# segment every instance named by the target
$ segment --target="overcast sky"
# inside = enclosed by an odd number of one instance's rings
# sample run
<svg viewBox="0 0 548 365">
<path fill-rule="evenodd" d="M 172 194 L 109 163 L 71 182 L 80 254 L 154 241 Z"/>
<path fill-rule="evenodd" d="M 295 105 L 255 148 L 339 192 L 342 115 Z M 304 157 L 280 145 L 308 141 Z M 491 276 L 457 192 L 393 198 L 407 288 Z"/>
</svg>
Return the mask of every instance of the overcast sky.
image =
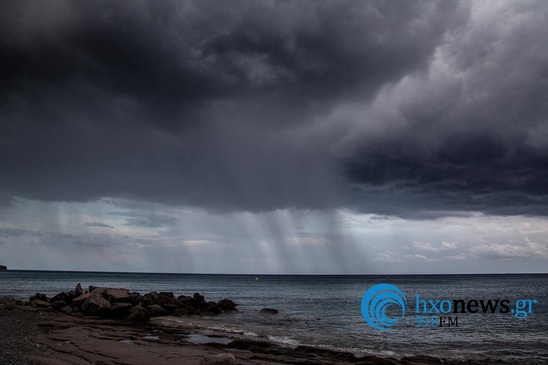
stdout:
<svg viewBox="0 0 548 365">
<path fill-rule="evenodd" d="M 344 274 L 507 272 L 547 272 L 548 258 L 548 4 L 544 1 L 137 1 L 16 1 L 0 2 L 0 263 L 15 269 L 93 270 L 216 273 L 309 273 Z"/>
</svg>

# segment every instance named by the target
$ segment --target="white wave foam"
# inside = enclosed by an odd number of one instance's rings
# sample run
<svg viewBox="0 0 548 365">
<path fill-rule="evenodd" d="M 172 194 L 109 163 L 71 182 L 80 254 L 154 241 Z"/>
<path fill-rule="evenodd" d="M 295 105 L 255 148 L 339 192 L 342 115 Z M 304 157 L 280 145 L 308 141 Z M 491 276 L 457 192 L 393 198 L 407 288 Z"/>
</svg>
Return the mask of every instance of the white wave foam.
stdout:
<svg viewBox="0 0 548 365">
<path fill-rule="evenodd" d="M 208 327 L 203 327 L 209 330 L 223 332 L 234 334 L 237 334 L 249 337 L 259 337 L 259 335 L 258 334 L 251 331 L 247 331 L 242 329 L 226 327 L 227 326 L 206 326 Z"/>
<path fill-rule="evenodd" d="M 284 344 L 295 346 L 297 346 L 301 344 L 297 341 L 286 336 L 280 336 L 268 335 L 267 338 L 271 341 L 279 343 Z"/>
</svg>

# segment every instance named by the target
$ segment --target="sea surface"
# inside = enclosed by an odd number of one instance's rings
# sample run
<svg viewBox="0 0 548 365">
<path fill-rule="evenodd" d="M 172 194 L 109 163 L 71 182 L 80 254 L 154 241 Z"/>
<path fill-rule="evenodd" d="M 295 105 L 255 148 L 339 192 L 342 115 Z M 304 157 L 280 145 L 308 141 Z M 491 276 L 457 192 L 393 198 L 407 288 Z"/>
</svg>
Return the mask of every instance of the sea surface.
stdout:
<svg viewBox="0 0 548 365">
<path fill-rule="evenodd" d="M 209 317 L 192 316 L 166 319 L 170 324 L 188 328 L 199 327 L 203 331 L 269 340 L 288 346 L 303 344 L 353 352 L 357 355 L 373 355 L 399 358 L 410 355 L 427 355 L 447 358 L 470 359 L 498 359 L 517 364 L 548 364 L 548 274 L 460 275 L 339 276 L 289 276 L 210 275 L 130 273 L 23 271 L 0 271 L 0 295 L 25 299 L 39 291 L 49 296 L 72 289 L 79 282 L 85 288 L 90 285 L 126 288 L 143 294 L 153 291 L 170 291 L 177 295 L 190 295 L 199 291 L 209 302 L 229 298 L 238 304 L 238 313 Z M 508 300 L 510 310 L 516 310 L 516 301 L 524 299 L 522 311 L 530 311 L 524 319 L 518 319 L 513 312 L 499 313 L 499 306 L 494 313 L 475 313 L 419 314 L 432 320 L 432 316 L 458 317 L 458 326 L 417 328 L 416 294 L 428 304 L 437 300 Z M 401 289 L 407 299 L 405 315 L 390 329 L 382 331 L 373 328 L 365 322 L 360 307 L 364 292 L 378 283 L 389 283 Z M 278 309 L 280 313 L 273 315 L 259 313 L 265 307 Z M 399 314 L 387 310 L 388 317 Z"/>
</svg>

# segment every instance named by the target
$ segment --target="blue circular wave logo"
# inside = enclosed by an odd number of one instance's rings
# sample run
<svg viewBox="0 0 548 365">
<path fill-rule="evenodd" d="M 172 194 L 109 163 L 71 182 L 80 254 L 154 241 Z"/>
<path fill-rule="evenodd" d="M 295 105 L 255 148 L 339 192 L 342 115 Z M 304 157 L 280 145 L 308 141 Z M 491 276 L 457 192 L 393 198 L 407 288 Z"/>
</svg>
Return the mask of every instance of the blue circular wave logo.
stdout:
<svg viewBox="0 0 548 365">
<path fill-rule="evenodd" d="M 372 327 L 379 330 L 388 330 L 400 319 L 404 317 L 407 301 L 405 296 L 399 288 L 390 284 L 377 284 L 366 291 L 362 299 L 361 306 L 362 315 L 367 323 Z M 399 306 L 401 309 L 401 315 L 393 318 L 392 317 L 388 317 L 386 311 L 390 306 Z"/>
</svg>

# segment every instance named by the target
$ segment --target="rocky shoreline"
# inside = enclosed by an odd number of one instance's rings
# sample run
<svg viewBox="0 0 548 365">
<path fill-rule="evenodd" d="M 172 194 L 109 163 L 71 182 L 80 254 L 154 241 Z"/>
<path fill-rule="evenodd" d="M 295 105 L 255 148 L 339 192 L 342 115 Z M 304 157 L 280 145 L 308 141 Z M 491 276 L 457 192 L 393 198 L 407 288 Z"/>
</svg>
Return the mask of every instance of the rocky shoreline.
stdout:
<svg viewBox="0 0 548 365">
<path fill-rule="evenodd" d="M 24 304 L 34 308 L 50 309 L 67 314 L 73 314 L 78 313 L 106 318 L 127 319 L 134 322 L 147 322 L 151 317 L 166 316 L 171 315 L 180 317 L 190 315 L 215 315 L 237 311 L 235 303 L 227 298 L 216 302 L 207 302 L 202 294 L 196 293 L 192 296 L 176 296 L 171 292 L 151 292 L 145 295 L 122 288 L 111 288 L 90 286 L 88 290 L 83 290 L 80 284 L 77 284 L 74 290 L 62 292 L 49 299 L 45 294 L 38 293 L 30 297 L 29 301 Z"/>
<path fill-rule="evenodd" d="M 58 365 L 79 364 L 116 364 L 120 365 L 159 364 L 193 364 L 242 365 L 259 364 L 270 365 L 281 364 L 326 365 L 370 364 L 404 365 L 433 364 L 466 365 L 505 364 L 495 360 L 467 361 L 443 359 L 426 356 L 413 356 L 400 359 L 371 356 L 357 357 L 350 353 L 330 350 L 309 346 L 285 347 L 271 342 L 225 337 L 228 341 L 218 341 L 207 335 L 200 336 L 206 340 L 197 344 L 191 340 L 198 330 L 163 325 L 160 316 L 170 316 L 215 315 L 235 311 L 237 305 L 227 298 L 217 302 L 208 302 L 199 294 L 178 297 L 168 292 L 152 292 L 141 296 L 126 289 L 89 287 L 85 292 L 78 284 L 74 290 L 57 294 L 51 298 L 41 294 L 34 295 L 26 302 L 0 297 L 0 363 L 25 365 L 44 364 Z"/>
</svg>

